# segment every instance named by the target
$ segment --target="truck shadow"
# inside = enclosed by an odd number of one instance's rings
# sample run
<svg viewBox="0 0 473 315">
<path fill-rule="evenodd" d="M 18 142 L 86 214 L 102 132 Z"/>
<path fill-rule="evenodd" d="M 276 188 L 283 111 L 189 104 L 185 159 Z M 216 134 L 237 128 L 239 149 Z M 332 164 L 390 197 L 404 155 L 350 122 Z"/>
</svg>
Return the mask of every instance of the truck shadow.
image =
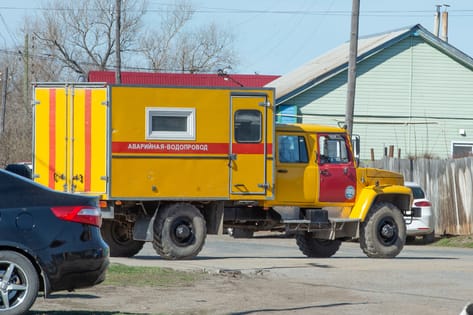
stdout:
<svg viewBox="0 0 473 315">
<path fill-rule="evenodd" d="M 258 309 L 239 312 L 233 312 L 228 314 L 235 315 L 242 315 L 262 313 L 271 312 L 286 312 L 305 311 L 310 312 L 310 310 L 321 309 L 325 309 L 336 308 L 342 306 L 361 305 L 365 305 L 369 303 L 365 302 L 353 303 L 345 302 L 328 304 L 317 305 L 313 305 L 300 307 L 286 308 L 272 308 Z"/>
<path fill-rule="evenodd" d="M 70 310 L 66 311 L 30 311 L 25 314 L 32 315 L 113 315 L 133 315 L 137 313 L 131 313 L 116 311 L 110 311 L 102 312 L 83 310 L 73 311 Z M 140 314 L 144 315 L 148 315 L 145 313 L 140 313 Z"/>
</svg>

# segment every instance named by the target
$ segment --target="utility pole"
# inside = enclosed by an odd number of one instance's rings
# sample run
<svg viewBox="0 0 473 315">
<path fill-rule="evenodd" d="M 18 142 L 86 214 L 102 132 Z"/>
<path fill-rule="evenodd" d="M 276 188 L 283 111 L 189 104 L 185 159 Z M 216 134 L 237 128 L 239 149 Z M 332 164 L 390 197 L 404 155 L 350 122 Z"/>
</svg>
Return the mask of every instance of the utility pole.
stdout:
<svg viewBox="0 0 473 315">
<path fill-rule="evenodd" d="M 3 74 L 2 84 L 3 82 L 2 89 L 2 105 L 1 124 L 1 133 L 5 133 L 6 115 L 6 105 L 7 101 L 8 75 L 8 67 L 6 67 Z"/>
<path fill-rule="evenodd" d="M 353 126 L 353 120 L 355 100 L 356 76 L 356 64 L 358 44 L 359 13 L 360 4 L 360 0 L 353 0 L 352 5 L 351 31 L 349 53 L 348 71 L 347 88 L 347 99 L 346 106 L 345 123 L 349 136 L 353 135 L 352 134 Z"/>
<path fill-rule="evenodd" d="M 120 41 L 121 35 L 121 0 L 116 0 L 116 68 L 115 77 L 116 84 L 121 84 L 121 45 Z"/>
<path fill-rule="evenodd" d="M 28 108 L 30 104 L 29 103 L 29 51 L 29 34 L 25 34 L 24 51 L 23 57 L 24 67 L 24 77 L 23 81 L 24 85 L 23 86 L 24 104 L 25 108 Z"/>
</svg>

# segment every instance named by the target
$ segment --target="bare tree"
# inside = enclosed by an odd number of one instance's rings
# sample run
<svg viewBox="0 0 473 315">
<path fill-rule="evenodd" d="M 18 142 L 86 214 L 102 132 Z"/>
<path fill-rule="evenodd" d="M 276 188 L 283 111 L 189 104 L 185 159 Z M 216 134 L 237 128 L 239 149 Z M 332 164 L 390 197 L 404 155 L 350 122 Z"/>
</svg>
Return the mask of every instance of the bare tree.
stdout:
<svg viewBox="0 0 473 315">
<path fill-rule="evenodd" d="M 201 27 L 194 30 L 187 30 L 186 26 L 191 20 L 195 12 L 190 2 L 185 0 L 178 1 L 172 10 L 163 12 L 160 18 L 161 21 L 160 28 L 148 32 L 142 43 L 142 52 L 152 70 L 161 71 L 202 72 L 206 72 L 215 71 L 220 68 L 227 68 L 235 65 L 237 61 L 233 48 L 234 35 L 230 32 L 219 28 L 213 23 Z"/>
<path fill-rule="evenodd" d="M 114 10 L 115 0 L 95 0 L 67 1 L 55 0 L 48 3 L 48 9 L 42 10 L 43 14 L 37 18 L 33 25 L 34 36 L 37 40 L 37 54 L 51 57 L 60 63 L 62 72 L 67 69 L 66 74 L 75 73 L 85 77 L 90 69 L 103 70 L 113 64 L 115 53 L 115 27 L 116 19 Z M 147 4 L 142 0 L 129 0 L 124 2 L 122 6 L 121 37 L 121 51 L 125 53 L 135 50 L 142 27 L 141 23 Z"/>
<path fill-rule="evenodd" d="M 219 68 L 226 68 L 236 65 L 236 58 L 232 48 L 233 34 L 218 28 L 214 23 L 191 31 L 189 25 L 195 12 L 189 0 L 178 0 L 171 6 L 172 10 L 166 10 L 157 16 L 160 22 L 157 29 L 150 29 L 146 31 L 142 24 L 147 6 L 146 0 L 127 0 L 122 2 L 120 42 L 123 69 L 125 69 L 133 63 L 141 68 L 144 61 L 148 70 L 194 72 L 215 71 Z M 116 21 L 115 10 L 116 0 L 85 0 L 77 1 L 51 0 L 40 14 L 33 18 L 27 29 L 32 30 L 32 35 L 36 45 L 34 54 L 37 59 L 34 77 L 38 80 L 70 80 L 72 75 L 86 77 L 89 70 L 100 70 L 113 69 L 115 65 L 116 47 L 115 25 Z M 40 71 L 45 66 L 54 71 Z"/>
<path fill-rule="evenodd" d="M 1 94 L 5 93 L 6 97 L 5 102 L 2 101 L 1 114 L 5 113 L 5 127 L 0 134 L 0 166 L 2 167 L 9 163 L 21 161 L 27 161 L 31 160 L 31 143 L 32 139 L 31 134 L 31 106 L 24 106 L 22 84 L 24 76 L 23 66 L 24 62 L 24 57 L 20 52 L 4 55 L 0 59 L 0 64 L 4 65 L 8 65 L 8 77 L 5 77 L 4 69 L 2 69 L 0 89 L 2 89 Z M 2 90 L 6 87 L 5 91 Z"/>
<path fill-rule="evenodd" d="M 233 35 L 223 30 L 219 30 L 214 23 L 201 28 L 194 32 L 187 32 L 182 34 L 179 38 L 180 39 L 176 46 L 176 50 L 174 54 L 173 62 L 181 71 L 198 72 L 203 72 L 216 71 L 223 68 L 229 68 L 237 62 L 232 47 Z"/>
</svg>

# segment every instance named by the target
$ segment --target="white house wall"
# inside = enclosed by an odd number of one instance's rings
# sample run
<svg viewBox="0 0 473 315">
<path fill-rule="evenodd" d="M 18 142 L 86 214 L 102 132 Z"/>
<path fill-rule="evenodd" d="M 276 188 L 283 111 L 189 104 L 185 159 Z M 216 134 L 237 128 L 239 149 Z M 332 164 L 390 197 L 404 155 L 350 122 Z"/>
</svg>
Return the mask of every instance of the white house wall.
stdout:
<svg viewBox="0 0 473 315">
<path fill-rule="evenodd" d="M 394 145 L 396 154 L 400 148 L 402 157 L 413 156 L 430 156 L 446 158 L 451 156 L 452 141 L 473 142 L 473 71 L 437 49 L 424 42 L 422 38 L 411 36 L 358 63 L 357 68 L 357 78 L 353 133 L 361 136 L 362 142 L 361 159 L 370 159 L 370 150 L 374 149 L 375 159 L 383 156 L 384 148 Z M 309 90 L 287 101 L 284 105 L 296 105 L 300 108 L 301 120 L 306 123 L 319 123 L 333 125 L 344 121 L 346 102 L 346 88 L 347 72 L 344 71 L 319 84 Z M 459 135 L 462 128 L 465 135 Z"/>
</svg>

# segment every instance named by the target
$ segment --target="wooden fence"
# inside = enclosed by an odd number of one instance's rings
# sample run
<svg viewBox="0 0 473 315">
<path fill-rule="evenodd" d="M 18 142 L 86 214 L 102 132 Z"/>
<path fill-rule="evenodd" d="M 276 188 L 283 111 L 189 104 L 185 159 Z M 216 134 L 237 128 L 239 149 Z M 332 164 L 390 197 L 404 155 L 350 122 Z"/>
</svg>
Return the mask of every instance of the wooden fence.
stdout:
<svg viewBox="0 0 473 315">
<path fill-rule="evenodd" d="M 387 158 L 380 160 L 368 162 L 366 166 L 374 167 L 396 171 L 402 173 L 406 181 L 413 181 L 421 185 L 424 189 L 429 200 L 431 201 L 436 220 L 436 225 L 435 229 L 437 234 L 442 234 L 465 235 L 473 234 L 473 157 L 447 160 L 429 159 L 405 159 Z"/>
</svg>

